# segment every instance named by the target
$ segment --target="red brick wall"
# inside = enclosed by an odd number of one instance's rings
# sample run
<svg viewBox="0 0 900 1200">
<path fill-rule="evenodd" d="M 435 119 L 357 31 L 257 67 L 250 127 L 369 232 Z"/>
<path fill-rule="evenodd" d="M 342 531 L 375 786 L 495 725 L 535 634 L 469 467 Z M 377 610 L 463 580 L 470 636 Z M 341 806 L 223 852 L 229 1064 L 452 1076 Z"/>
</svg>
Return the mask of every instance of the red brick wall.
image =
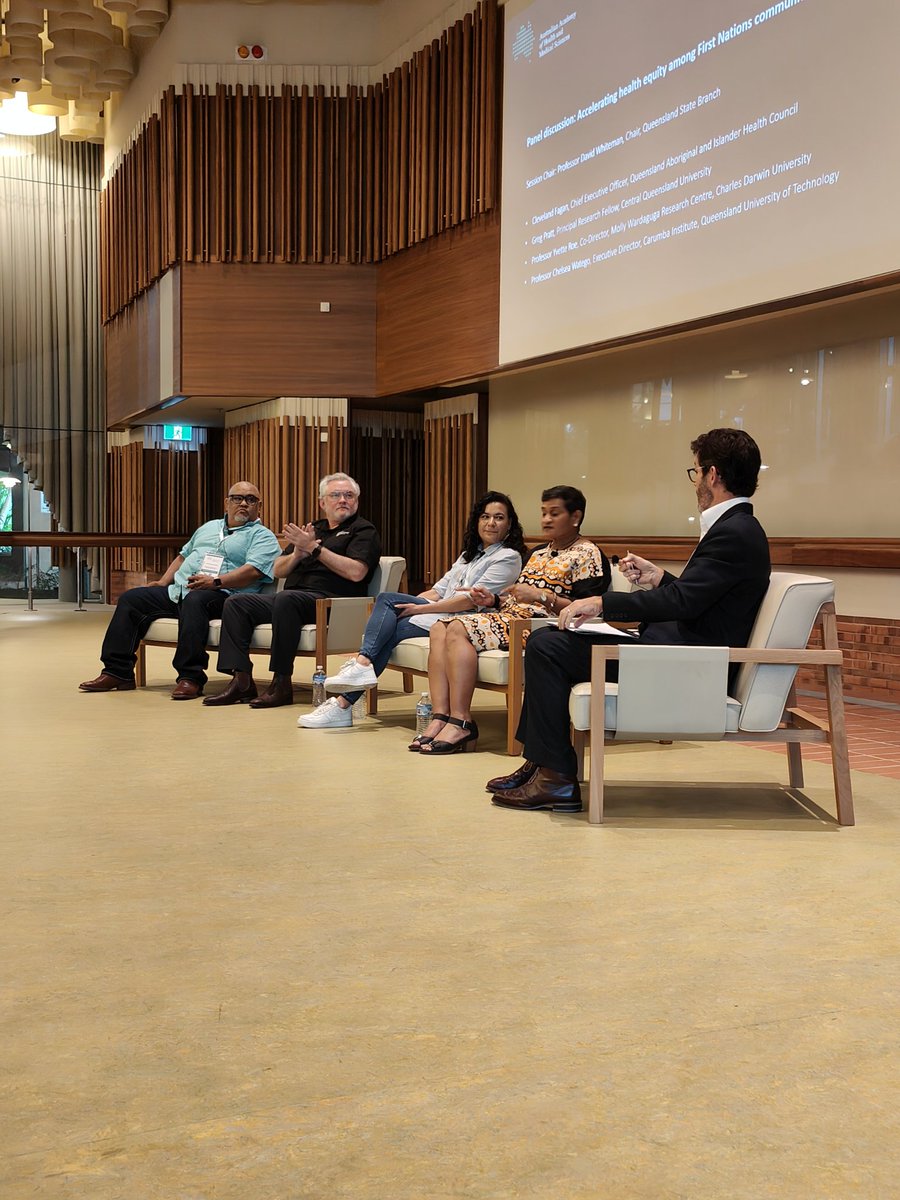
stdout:
<svg viewBox="0 0 900 1200">
<path fill-rule="evenodd" d="M 891 619 L 848 617 L 838 615 L 839 644 L 844 654 L 843 676 L 845 696 L 852 699 L 872 700 L 900 705 L 900 622 Z M 821 693 L 824 686 L 821 672 L 811 670 L 799 672 L 797 685 L 800 690 Z M 822 645 L 818 629 L 809 643 L 812 647 Z"/>
</svg>

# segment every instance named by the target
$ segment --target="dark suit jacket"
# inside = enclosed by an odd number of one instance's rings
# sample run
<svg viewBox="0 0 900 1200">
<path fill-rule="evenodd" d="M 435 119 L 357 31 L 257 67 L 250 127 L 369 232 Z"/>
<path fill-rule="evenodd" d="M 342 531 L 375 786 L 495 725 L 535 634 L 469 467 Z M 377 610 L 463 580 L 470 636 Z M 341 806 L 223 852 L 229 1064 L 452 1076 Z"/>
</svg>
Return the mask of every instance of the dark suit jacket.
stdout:
<svg viewBox="0 0 900 1200">
<path fill-rule="evenodd" d="M 604 618 L 614 621 L 642 621 L 640 641 L 662 644 L 745 646 L 769 582 L 770 558 L 766 535 L 748 502 L 729 508 L 702 538 L 679 578 L 666 573 L 657 589 L 628 593 L 606 592 L 603 603 Z"/>
</svg>

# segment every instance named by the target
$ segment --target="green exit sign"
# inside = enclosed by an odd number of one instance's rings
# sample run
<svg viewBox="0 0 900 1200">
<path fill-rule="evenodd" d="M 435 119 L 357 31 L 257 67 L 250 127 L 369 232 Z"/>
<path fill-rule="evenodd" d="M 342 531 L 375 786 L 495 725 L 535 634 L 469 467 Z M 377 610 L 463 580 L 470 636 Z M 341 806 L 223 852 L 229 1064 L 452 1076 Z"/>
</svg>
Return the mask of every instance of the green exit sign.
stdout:
<svg viewBox="0 0 900 1200">
<path fill-rule="evenodd" d="M 193 429 L 190 425 L 167 424 L 163 426 L 163 436 L 165 440 L 174 441 L 190 441 L 192 438 Z"/>
</svg>

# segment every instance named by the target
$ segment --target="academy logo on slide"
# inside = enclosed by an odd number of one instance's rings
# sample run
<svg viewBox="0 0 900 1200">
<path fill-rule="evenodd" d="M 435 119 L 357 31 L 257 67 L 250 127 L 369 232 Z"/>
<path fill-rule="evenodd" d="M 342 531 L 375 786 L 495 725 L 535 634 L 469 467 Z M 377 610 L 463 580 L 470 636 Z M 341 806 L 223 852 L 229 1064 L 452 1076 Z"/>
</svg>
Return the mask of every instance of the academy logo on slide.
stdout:
<svg viewBox="0 0 900 1200">
<path fill-rule="evenodd" d="M 524 58 L 531 59 L 533 53 L 535 38 L 532 25 L 530 21 L 520 26 L 512 42 L 512 52 L 514 61 Z"/>
</svg>

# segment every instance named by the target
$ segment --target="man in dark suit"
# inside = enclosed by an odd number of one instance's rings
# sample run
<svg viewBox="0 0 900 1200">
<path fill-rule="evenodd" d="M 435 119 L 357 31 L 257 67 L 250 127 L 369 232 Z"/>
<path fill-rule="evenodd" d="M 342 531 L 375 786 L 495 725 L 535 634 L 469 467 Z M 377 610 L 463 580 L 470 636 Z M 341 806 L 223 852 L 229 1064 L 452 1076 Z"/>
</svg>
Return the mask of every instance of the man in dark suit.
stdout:
<svg viewBox="0 0 900 1200">
<path fill-rule="evenodd" d="M 525 657 L 526 688 L 518 732 L 527 761 L 516 772 L 488 782 L 494 804 L 514 808 L 574 812 L 582 810 L 575 755 L 569 737 L 568 700 L 572 685 L 589 680 L 592 645 L 602 639 L 570 632 L 589 618 L 601 617 L 610 621 L 640 621 L 640 643 L 745 646 L 769 582 L 770 560 L 767 539 L 749 501 L 756 489 L 761 460 L 756 442 L 741 429 L 714 429 L 691 442 L 695 465 L 687 470 L 696 490 L 702 538 L 679 578 L 630 553 L 619 565 L 627 580 L 648 590 L 608 593 L 575 601 L 560 612 L 559 627 L 536 631 L 527 642 Z"/>
</svg>

